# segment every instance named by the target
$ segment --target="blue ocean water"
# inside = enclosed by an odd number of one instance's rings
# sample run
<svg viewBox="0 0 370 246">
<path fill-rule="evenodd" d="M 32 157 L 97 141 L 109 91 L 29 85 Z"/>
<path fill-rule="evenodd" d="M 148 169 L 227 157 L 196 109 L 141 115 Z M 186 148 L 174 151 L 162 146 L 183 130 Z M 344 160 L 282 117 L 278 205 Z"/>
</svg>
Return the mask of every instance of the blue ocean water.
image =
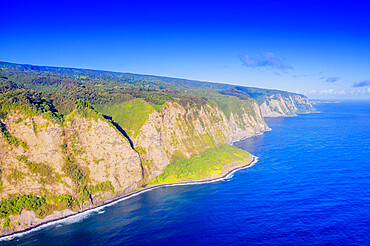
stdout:
<svg viewBox="0 0 370 246">
<path fill-rule="evenodd" d="M 315 105 L 321 113 L 302 115 L 295 117 L 266 119 L 267 123 L 273 130 L 262 135 L 235 143 L 237 147 L 247 150 L 259 157 L 258 163 L 250 168 L 236 172 L 232 178 L 208 184 L 166 187 L 149 191 L 87 215 L 74 218 L 39 230 L 0 244 L 11 245 L 231 245 L 370 245 L 370 101 L 347 102 Z"/>
</svg>

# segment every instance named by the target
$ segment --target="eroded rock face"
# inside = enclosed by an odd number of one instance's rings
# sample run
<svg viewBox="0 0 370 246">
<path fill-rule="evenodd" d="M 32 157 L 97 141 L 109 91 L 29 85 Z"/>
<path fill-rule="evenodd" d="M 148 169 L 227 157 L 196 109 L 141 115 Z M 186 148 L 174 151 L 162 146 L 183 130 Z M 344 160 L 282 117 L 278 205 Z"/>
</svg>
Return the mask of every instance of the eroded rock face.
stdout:
<svg viewBox="0 0 370 246">
<path fill-rule="evenodd" d="M 6 120 L 1 120 L 2 125 L 12 138 L 11 142 L 4 134 L 0 134 L 0 198 L 8 199 L 8 195 L 18 196 L 25 195 L 57 197 L 61 195 L 69 195 L 76 198 L 80 196 L 77 184 L 67 172 L 65 167 L 69 161 L 75 164 L 81 169 L 86 177 L 86 186 L 93 187 L 103 184 L 109 184 L 114 190 L 99 190 L 93 191 L 89 199 L 79 205 L 78 211 L 83 211 L 113 199 L 116 195 L 133 190 L 142 184 L 142 174 L 141 161 L 138 153 L 131 147 L 129 142 L 118 130 L 103 119 L 90 119 L 81 117 L 77 114 L 70 120 L 61 125 L 42 116 L 27 116 L 16 111 L 10 111 Z M 36 217 L 35 212 L 23 210 L 20 215 L 10 216 L 11 226 L 1 229 L 0 236 L 33 227 L 45 222 L 65 217 L 77 212 L 66 209 L 61 211 L 56 211 L 42 219 Z M 0 226 L 4 223 L 6 219 L 0 219 Z"/>
<path fill-rule="evenodd" d="M 123 192 L 126 188 L 140 183 L 142 176 L 140 156 L 132 149 L 127 139 L 106 121 L 100 119 L 96 120 L 83 118 L 78 115 L 64 126 L 55 123 L 40 116 L 29 117 L 12 112 L 3 123 L 11 135 L 27 145 L 10 145 L 1 134 L 0 141 L 0 161 L 2 188 L 0 198 L 7 198 L 9 194 L 30 194 L 35 195 L 52 194 L 56 196 L 65 194 L 74 196 L 75 184 L 63 169 L 68 158 L 72 160 L 84 170 L 88 177 L 90 185 L 96 185 L 105 182 L 110 182 L 116 193 Z M 45 166 L 50 169 L 51 174 L 47 177 L 37 171 L 32 171 L 29 163 Z"/>
<path fill-rule="evenodd" d="M 265 101 L 260 105 L 263 117 L 268 117 L 289 116 L 293 116 L 299 113 L 307 113 L 314 112 L 314 109 L 306 97 L 297 94 L 293 94 L 285 97 L 280 94 L 276 94 L 271 96 Z"/>
<path fill-rule="evenodd" d="M 63 167 L 65 161 L 65 157 L 61 147 L 63 143 L 64 139 L 62 135 L 63 129 L 61 126 L 43 118 L 42 116 L 29 117 L 13 112 L 9 116 L 3 123 L 12 136 L 24 142 L 28 147 L 11 145 L 5 141 L 5 139 L 1 134 L 0 141 L 0 161 L 2 188 L 2 192 L 0 192 L 0 198 L 7 198 L 9 194 L 41 194 L 46 190 L 53 194 L 69 194 L 73 183 L 70 178 L 64 176 Z M 60 175 L 60 180 L 57 182 L 42 182 L 42 175 L 36 172 L 31 172 L 25 162 L 19 159 L 24 156 L 29 162 L 46 165 L 53 171 L 52 179 Z"/>
<path fill-rule="evenodd" d="M 75 160 L 81 167 L 89 171 L 89 177 L 91 185 L 96 185 L 103 182 L 111 182 L 115 192 L 119 193 L 124 191 L 128 187 L 141 181 L 142 177 L 142 173 L 140 163 L 140 157 L 131 147 L 127 139 L 121 133 L 104 121 L 99 119 L 97 121 L 79 117 L 75 117 L 72 122 L 68 123 L 65 131 L 68 141 L 68 146 L 74 151 L 73 155 Z"/>
</svg>

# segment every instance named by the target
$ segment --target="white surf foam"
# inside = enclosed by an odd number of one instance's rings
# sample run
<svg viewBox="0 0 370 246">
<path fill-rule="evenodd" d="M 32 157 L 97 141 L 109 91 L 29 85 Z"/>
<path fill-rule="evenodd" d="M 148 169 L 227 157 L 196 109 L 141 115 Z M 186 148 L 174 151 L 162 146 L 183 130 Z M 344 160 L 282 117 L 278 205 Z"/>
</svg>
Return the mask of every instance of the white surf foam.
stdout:
<svg viewBox="0 0 370 246">
<path fill-rule="evenodd" d="M 0 238 L 0 242 L 3 241 L 8 241 L 25 236 L 26 235 L 37 231 L 50 226 L 54 226 L 58 227 L 64 225 L 75 223 L 83 220 L 96 213 L 100 214 L 104 213 L 103 209 L 114 205 L 123 201 L 144 193 L 158 188 L 175 186 L 194 185 L 205 184 L 217 182 L 230 179 L 233 177 L 234 173 L 240 170 L 248 168 L 254 165 L 258 162 L 258 157 L 252 156 L 254 157 L 254 161 L 248 165 L 234 170 L 224 177 L 208 181 L 197 181 L 185 183 L 169 184 L 162 185 L 149 188 L 127 196 L 101 206 L 88 210 L 72 215 L 68 217 L 59 219 L 54 221 L 47 222 L 36 227 L 28 230 L 24 232 L 21 232 L 6 236 Z"/>
</svg>

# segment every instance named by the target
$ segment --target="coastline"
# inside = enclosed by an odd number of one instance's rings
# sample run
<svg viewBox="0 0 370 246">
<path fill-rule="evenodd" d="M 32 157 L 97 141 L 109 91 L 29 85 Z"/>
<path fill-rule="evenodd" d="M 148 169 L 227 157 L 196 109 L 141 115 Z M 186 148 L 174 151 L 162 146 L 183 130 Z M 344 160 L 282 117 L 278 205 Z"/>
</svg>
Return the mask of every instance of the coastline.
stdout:
<svg viewBox="0 0 370 246">
<path fill-rule="evenodd" d="M 27 229 L 11 233 L 6 235 L 0 236 L 0 241 L 9 241 L 27 234 L 41 229 L 45 227 L 60 223 L 74 217 L 86 215 L 95 211 L 98 211 L 106 207 L 111 206 L 117 203 L 125 200 L 135 196 L 158 188 L 165 187 L 185 185 L 193 185 L 211 183 L 223 180 L 231 177 L 236 172 L 240 170 L 248 168 L 254 165 L 258 161 L 258 157 L 252 155 L 252 160 L 244 165 L 233 168 L 220 176 L 212 178 L 209 177 L 198 180 L 181 181 L 176 183 L 162 184 L 147 187 L 120 195 L 111 200 L 108 200 L 99 205 L 67 216 L 56 219 L 50 220 L 36 225 Z"/>
</svg>

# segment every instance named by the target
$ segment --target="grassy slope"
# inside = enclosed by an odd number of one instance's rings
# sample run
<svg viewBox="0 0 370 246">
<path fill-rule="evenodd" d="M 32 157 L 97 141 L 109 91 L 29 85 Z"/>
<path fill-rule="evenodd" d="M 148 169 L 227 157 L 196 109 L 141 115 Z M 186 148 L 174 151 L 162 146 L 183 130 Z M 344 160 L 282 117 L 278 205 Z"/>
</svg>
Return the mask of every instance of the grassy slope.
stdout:
<svg viewBox="0 0 370 246">
<path fill-rule="evenodd" d="M 141 128 L 147 120 L 149 116 L 149 114 L 155 110 L 153 106 L 141 99 L 136 99 L 112 105 L 105 105 L 99 104 L 95 105 L 96 109 L 101 112 L 105 115 L 112 117 L 113 121 L 117 122 L 127 133 L 131 137 L 135 137 L 139 132 Z"/>
<path fill-rule="evenodd" d="M 168 165 L 164 170 L 163 173 L 149 183 L 151 185 L 164 184 L 175 183 L 180 181 L 195 180 L 199 180 L 210 176 L 216 173 L 221 173 L 224 166 L 233 162 L 237 162 L 246 161 L 251 155 L 251 154 L 243 150 L 237 148 L 233 146 L 225 145 L 218 148 L 212 149 L 205 152 L 197 156 L 193 157 L 189 159 L 181 159 Z"/>
</svg>

